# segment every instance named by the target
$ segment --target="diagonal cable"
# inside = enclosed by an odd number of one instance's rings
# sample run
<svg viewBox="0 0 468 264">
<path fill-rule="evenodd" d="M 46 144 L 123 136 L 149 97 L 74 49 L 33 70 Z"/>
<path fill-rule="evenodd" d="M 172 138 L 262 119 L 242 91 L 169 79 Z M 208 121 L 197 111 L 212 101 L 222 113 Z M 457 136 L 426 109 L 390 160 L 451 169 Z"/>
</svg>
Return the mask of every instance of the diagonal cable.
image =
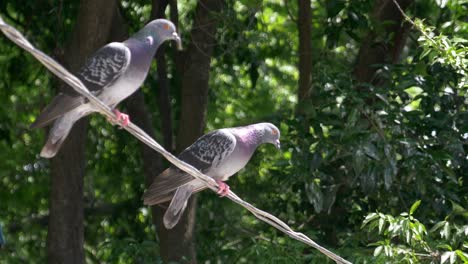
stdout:
<svg viewBox="0 0 468 264">
<path fill-rule="evenodd" d="M 0 30 L 11 40 L 19 46 L 30 53 L 52 72 L 61 79 L 99 108 L 100 113 L 104 115 L 111 120 L 117 120 L 111 109 L 92 94 L 88 90 L 79 79 L 50 57 L 35 47 L 18 31 L 13 27 L 7 24 L 0 15 Z M 318 250 L 338 263 L 351 264 L 346 260 L 318 244 L 304 234 L 293 230 L 285 223 L 276 217 L 255 207 L 249 203 L 244 201 L 230 190 L 227 197 L 236 203 L 244 207 L 259 219 L 269 224 L 287 235 L 312 247 Z M 207 187 L 216 192 L 218 191 L 218 185 L 212 178 L 203 174 L 192 166 L 180 160 L 166 150 L 152 138 L 136 125 L 130 122 L 128 126 L 122 127 L 138 139 L 162 155 L 173 164 L 180 169 L 188 173 L 199 180 L 203 181 Z"/>
</svg>

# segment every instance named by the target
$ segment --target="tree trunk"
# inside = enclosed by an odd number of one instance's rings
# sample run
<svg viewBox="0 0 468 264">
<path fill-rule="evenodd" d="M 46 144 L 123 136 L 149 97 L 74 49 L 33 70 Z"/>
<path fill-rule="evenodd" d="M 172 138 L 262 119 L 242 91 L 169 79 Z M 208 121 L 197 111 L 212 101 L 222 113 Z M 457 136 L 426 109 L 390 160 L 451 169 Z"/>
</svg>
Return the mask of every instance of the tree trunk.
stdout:
<svg viewBox="0 0 468 264">
<path fill-rule="evenodd" d="M 156 55 L 157 66 L 158 86 L 159 93 L 158 104 L 160 114 L 161 118 L 161 128 L 163 136 L 163 145 L 168 151 L 172 152 L 174 151 L 173 140 L 172 115 L 169 92 L 169 81 L 167 77 L 167 65 L 165 57 L 166 44 L 160 47 Z M 166 9 L 169 4 L 168 0 L 160 1 L 162 0 L 153 0 L 152 18 L 156 19 L 165 17 L 164 13 Z M 171 9 L 171 14 L 173 11 Z"/>
<path fill-rule="evenodd" d="M 192 38 L 184 55 L 183 67 L 176 65 L 178 69 L 183 68 L 181 113 L 177 138 L 177 152 L 179 152 L 194 142 L 198 137 L 202 135 L 206 122 L 206 112 L 208 96 L 208 86 L 210 67 L 210 63 L 214 45 L 216 41 L 214 37 L 216 32 L 219 17 L 219 13 L 224 5 L 224 1 L 216 0 L 200 0 L 197 5 L 191 34 Z M 161 254 L 164 261 L 181 261 L 184 257 L 191 263 L 196 263 L 196 255 L 194 241 L 195 207 L 196 201 L 196 197 L 192 197 L 189 201 L 184 214 L 177 225 L 172 230 L 166 230 L 162 224 L 161 218 L 164 212 L 158 215 L 158 219 L 159 225 L 157 225 L 158 232 L 161 243 Z"/>
<path fill-rule="evenodd" d="M 158 100 L 158 106 L 161 118 L 161 124 L 163 139 L 163 145 L 168 151 L 172 152 L 174 151 L 173 138 L 172 115 L 169 93 L 169 82 L 167 78 L 167 66 L 165 58 L 166 47 L 161 47 L 156 55 L 159 97 Z M 168 203 L 165 205 L 151 206 L 153 223 L 155 225 L 160 244 L 160 254 L 165 262 L 170 262 L 169 255 L 170 250 L 166 245 L 170 244 L 167 240 L 169 231 L 164 228 L 163 220 L 163 216 Z M 157 0 L 153 0 L 152 9 L 152 17 L 153 19 L 165 17 L 164 13 L 170 2 L 166 0 L 162 1 Z M 151 181 L 146 185 L 149 186 L 152 180 L 164 170 L 162 159 L 153 171 L 152 169 L 152 174 L 147 174 L 147 179 Z M 172 250 L 179 251 L 179 254 L 190 255 L 183 253 L 191 250 L 175 248 Z M 171 18 L 178 17 L 173 14 L 177 13 L 177 9 L 171 8 Z M 179 21 L 170 20 L 177 26 Z M 147 157 L 144 163 L 146 167 L 152 165 L 146 165 L 147 161 Z"/>
<path fill-rule="evenodd" d="M 129 115 L 132 117 L 132 122 L 134 123 L 146 132 L 150 137 L 154 138 L 155 135 L 152 122 L 151 114 L 146 106 L 145 99 L 141 89 L 125 100 L 128 110 Z M 145 176 L 145 185 L 149 186 L 153 180 L 159 173 L 163 171 L 163 160 L 161 155 L 145 144 L 140 142 L 141 151 L 141 155 L 143 159 L 143 169 Z M 117 12 L 113 24 L 113 33 L 115 37 L 122 36 L 128 37 L 128 31 L 127 33 L 125 22 L 119 12 Z M 159 231 L 162 224 L 162 215 L 164 214 L 164 210 L 158 206 L 152 206 L 151 211 L 152 219 L 160 237 Z M 152 19 L 154 19 L 154 9 L 160 9 L 164 10 L 167 5 L 164 1 L 155 1 L 153 3 Z M 158 64 L 158 69 L 158 73 L 165 73 L 165 68 L 162 72 L 159 69 L 162 65 Z M 167 135 L 163 132 L 164 139 Z M 154 74 L 151 71 L 148 75 Z M 162 63 L 163 67 L 165 67 L 165 63 Z M 163 111 L 160 105 L 160 111 Z M 168 136 L 172 137 L 172 133 Z M 164 147 L 167 148 L 166 144 Z"/>
<path fill-rule="evenodd" d="M 300 105 L 305 103 L 310 97 L 312 91 L 311 84 L 312 56 L 311 49 L 311 4 L 310 0 L 298 0 L 298 11 L 299 15 L 298 18 L 297 23 L 299 34 L 299 81 L 298 94 L 299 112 L 302 112 L 303 107 Z"/>
<path fill-rule="evenodd" d="M 216 16 L 211 12 L 219 12 L 223 4 L 222 1 L 212 0 L 210 1 L 202 1 L 197 7 L 192 33 L 193 39 L 187 50 L 184 63 L 187 67 L 183 73 L 182 88 L 182 103 L 181 120 L 179 126 L 178 143 L 178 151 L 189 145 L 202 134 L 205 123 L 208 89 L 208 84 L 211 55 L 213 51 L 214 35 L 216 31 Z M 159 238 L 161 255 L 165 262 L 180 261 L 184 258 L 188 259 L 190 263 L 196 263 L 196 257 L 193 239 L 193 231 L 195 214 L 194 199 L 191 199 L 184 215 L 178 225 L 171 230 L 164 229 L 162 219 L 165 210 L 159 206 L 152 207 L 153 222 L 156 226 Z M 166 64 L 163 54 L 164 48 L 158 52 L 157 58 L 159 93 L 158 105 L 162 118 L 162 124 L 164 140 L 164 146 L 170 150 L 172 149 L 172 132 L 171 115 Z M 142 92 L 138 92 L 127 100 L 128 109 L 133 121 L 150 135 L 155 136 L 151 123 L 151 116 L 144 103 Z M 142 146 L 142 154 L 147 186 L 162 170 L 162 159 L 157 153 L 145 146 Z M 162 17 L 169 1 L 153 1 L 152 19 Z M 177 18 L 175 6 L 175 1 L 170 1 L 172 19 Z M 183 69 L 179 57 L 179 61 L 175 63 L 178 70 Z M 177 21 L 172 21 L 177 25 Z M 197 131 L 192 133 L 189 131 Z"/>
<path fill-rule="evenodd" d="M 84 217 L 83 179 L 85 168 L 85 150 L 87 123 L 86 118 L 77 122 L 55 158 L 51 159 L 51 180 L 49 204 L 49 214 L 47 242 L 48 263 L 85 263 L 83 246 L 84 238 L 84 227 L 83 223 Z M 64 62 L 72 71 L 76 71 L 84 62 L 86 57 L 105 43 L 108 37 L 113 8 L 115 4 L 115 0 L 104 0 L 98 1 L 82 0 L 80 5 L 77 22 L 71 40 L 66 49 Z"/>
<path fill-rule="evenodd" d="M 169 93 L 169 82 L 167 78 L 167 67 L 164 55 L 165 51 L 165 45 L 158 50 L 156 57 L 157 63 L 158 87 L 159 95 L 158 106 L 161 117 L 161 123 L 164 146 L 168 151 L 173 151 L 172 135 L 172 120 Z M 132 121 L 139 126 L 152 137 L 155 135 L 153 127 L 151 114 L 147 108 L 144 99 L 143 92 L 139 90 L 127 100 L 127 105 L 129 113 L 132 117 Z M 169 256 L 179 254 L 182 256 L 191 254 L 185 254 L 185 252 L 191 252 L 192 249 L 181 249 L 181 247 L 177 247 L 169 249 L 167 240 L 169 232 L 163 228 L 163 222 L 162 218 L 165 211 L 161 206 L 151 206 L 152 218 L 152 222 L 156 227 L 160 243 L 160 253 L 165 262 L 170 262 Z M 162 156 L 144 144 L 141 144 L 143 163 L 143 167 L 145 174 L 146 187 L 150 185 L 154 178 L 164 170 Z M 152 12 L 151 19 L 162 18 L 169 3 L 168 1 L 164 1 L 154 0 L 152 4 Z M 115 28 L 121 28 L 121 23 L 115 21 Z M 171 14 L 178 11 L 171 9 Z M 177 21 L 173 21 L 176 26 Z M 178 17 L 172 15 L 170 17 Z M 172 249 L 173 253 L 169 253 Z M 155 74 L 150 72 L 149 74 Z"/>
<path fill-rule="evenodd" d="M 393 63 L 398 62 L 403 47 L 406 41 L 408 26 L 403 25 L 403 16 L 397 8 L 392 0 L 378 0 L 375 4 L 372 14 L 373 19 L 380 24 L 387 22 L 383 28 L 383 30 L 378 32 L 374 31 L 370 31 L 362 43 L 359 52 L 353 74 L 356 80 L 360 83 L 370 83 L 374 85 L 381 85 L 380 80 L 376 76 L 377 68 L 372 66 L 376 64 Z M 404 11 L 414 0 L 398 0 L 398 2 Z M 386 41 L 392 35 L 393 37 L 390 41 Z"/>
<path fill-rule="evenodd" d="M 164 55 L 165 50 L 164 46 L 157 51 L 157 67 L 159 96 L 158 105 L 161 117 L 161 124 L 164 143 L 164 147 L 170 151 L 173 151 L 172 134 L 172 122 L 169 93 L 169 82 L 167 78 L 167 69 Z M 151 114 L 147 108 L 144 99 L 143 92 L 140 90 L 126 100 L 126 105 L 134 123 L 143 129 L 149 136 L 154 137 L 155 133 L 153 127 Z M 179 247 L 168 249 L 167 244 L 168 231 L 163 228 L 162 218 L 164 214 L 164 209 L 158 205 L 151 208 L 152 214 L 152 223 L 156 226 L 160 243 L 160 254 L 167 263 L 169 260 L 169 255 L 175 255 L 179 254 L 181 256 L 190 255 L 193 249 L 185 250 Z M 155 177 L 164 170 L 162 157 L 156 152 L 142 143 L 141 147 L 143 162 L 143 168 L 145 175 L 146 186 L 149 186 Z M 152 12 L 151 19 L 162 18 L 169 2 L 165 1 L 154 0 L 152 6 Z M 126 27 L 119 13 L 113 23 L 114 33 L 117 36 L 125 34 L 122 29 Z M 173 21 L 176 26 L 178 21 Z M 171 249 L 173 253 L 168 253 Z M 190 252 L 189 254 L 185 254 L 185 252 Z M 150 72 L 149 74 L 155 74 Z"/>
</svg>

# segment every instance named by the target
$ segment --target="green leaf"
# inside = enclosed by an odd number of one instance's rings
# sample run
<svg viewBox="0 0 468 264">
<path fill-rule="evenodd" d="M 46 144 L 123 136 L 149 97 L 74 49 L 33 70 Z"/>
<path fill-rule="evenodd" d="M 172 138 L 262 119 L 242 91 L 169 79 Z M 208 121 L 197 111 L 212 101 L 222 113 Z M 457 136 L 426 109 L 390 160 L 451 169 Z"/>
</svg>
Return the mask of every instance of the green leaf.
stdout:
<svg viewBox="0 0 468 264">
<path fill-rule="evenodd" d="M 450 226 L 448 222 L 447 221 L 440 232 L 441 237 L 444 238 L 448 239 L 450 237 L 451 229 L 450 231 Z"/>
<path fill-rule="evenodd" d="M 466 263 L 468 262 L 468 254 L 460 250 L 457 250 L 455 251 L 456 253 L 463 262 Z"/>
<path fill-rule="evenodd" d="M 391 257 L 393 255 L 391 246 L 385 245 L 387 246 L 384 246 L 385 255 L 389 257 Z"/>
<path fill-rule="evenodd" d="M 450 256 L 450 264 L 451 264 L 455 263 L 456 259 L 456 252 L 452 252 Z"/>
<path fill-rule="evenodd" d="M 306 194 L 308 198 L 310 203 L 314 206 L 315 211 L 318 213 L 322 211 L 323 205 L 323 193 L 319 185 L 315 180 L 314 182 L 306 184 Z"/>
<path fill-rule="evenodd" d="M 468 217 L 468 210 L 467 210 L 457 203 L 452 200 L 450 200 L 450 201 L 452 205 L 452 209 L 454 214 L 458 215 L 462 215 L 466 217 Z"/>
<path fill-rule="evenodd" d="M 365 159 L 366 159 L 362 150 L 358 149 L 354 154 L 353 161 L 353 166 L 356 176 L 358 176 L 362 173 L 363 167 L 364 169 Z"/>
<path fill-rule="evenodd" d="M 391 187 L 393 180 L 393 169 L 390 164 L 386 166 L 384 170 L 384 184 L 386 189 L 389 190 Z"/>
<path fill-rule="evenodd" d="M 366 144 L 365 144 L 363 149 L 365 154 L 370 157 L 376 160 L 380 160 L 378 153 L 378 151 L 376 147 L 373 143 L 369 142 Z"/>
<path fill-rule="evenodd" d="M 351 110 L 351 112 L 348 117 L 347 122 L 347 126 L 350 127 L 355 126 L 356 123 L 359 117 L 359 112 L 357 108 L 355 108 Z"/>
<path fill-rule="evenodd" d="M 410 87 L 404 90 L 411 98 L 414 98 L 419 95 L 423 92 L 425 91 L 420 87 L 416 86 L 411 86 L 413 87 Z"/>
<path fill-rule="evenodd" d="M 446 244 L 441 244 L 437 245 L 437 248 L 442 249 L 444 249 L 449 251 L 453 251 L 452 247 L 450 245 Z"/>
<path fill-rule="evenodd" d="M 374 251 L 374 252 L 373 256 L 375 257 L 380 255 L 383 249 L 383 246 L 378 246 Z"/>
<path fill-rule="evenodd" d="M 385 219 L 384 218 L 380 218 L 379 221 L 379 233 L 381 233 L 385 223 Z"/>
<path fill-rule="evenodd" d="M 453 43 L 467 43 L 468 41 L 467 39 L 456 37 L 455 36 L 452 40 Z"/>
<path fill-rule="evenodd" d="M 361 227 L 362 228 L 370 222 L 375 219 L 379 217 L 377 213 L 371 213 L 367 215 L 364 220 Z"/>
<path fill-rule="evenodd" d="M 443 227 L 446 222 L 447 221 L 441 221 L 439 222 L 432 227 L 429 232 L 432 232 L 430 233 L 434 232 L 442 227 Z"/>
<path fill-rule="evenodd" d="M 433 51 L 430 49 L 425 49 L 421 54 L 419 58 L 421 60 L 425 57 L 431 52 Z"/>
<path fill-rule="evenodd" d="M 421 204 L 421 200 L 419 200 L 417 201 L 411 206 L 410 210 L 409 214 L 410 213 L 411 216 L 419 206 Z"/>
<path fill-rule="evenodd" d="M 447 251 L 449 252 L 444 252 L 441 256 L 441 262 L 439 263 L 443 264 L 444 263 L 451 258 L 451 255 L 455 252 Z"/>
<path fill-rule="evenodd" d="M 448 1 L 449 0 L 436 0 L 437 5 L 441 8 L 443 8 L 447 5 Z"/>
<path fill-rule="evenodd" d="M 326 8 L 327 13 L 328 17 L 335 17 L 340 11 L 344 9 L 345 5 L 345 1 L 333 0 L 331 1 L 327 1 Z"/>
</svg>

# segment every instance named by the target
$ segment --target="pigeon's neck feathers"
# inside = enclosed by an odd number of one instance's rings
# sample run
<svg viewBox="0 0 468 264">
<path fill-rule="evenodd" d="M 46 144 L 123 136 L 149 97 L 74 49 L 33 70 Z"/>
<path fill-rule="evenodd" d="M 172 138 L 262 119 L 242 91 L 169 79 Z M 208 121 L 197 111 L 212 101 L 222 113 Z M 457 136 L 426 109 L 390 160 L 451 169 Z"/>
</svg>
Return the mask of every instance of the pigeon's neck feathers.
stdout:
<svg viewBox="0 0 468 264">
<path fill-rule="evenodd" d="M 154 57 L 155 54 L 158 48 L 162 43 L 162 41 L 156 40 L 154 40 L 154 42 L 151 46 L 146 40 L 142 40 L 131 38 L 124 41 L 124 44 L 132 50 L 132 55 L 136 52 L 142 52 L 146 53 L 145 56 Z"/>
<path fill-rule="evenodd" d="M 150 28 L 149 27 L 145 27 L 139 30 L 139 31 L 132 35 L 130 39 L 136 39 L 143 42 L 150 36 L 153 37 L 156 42 L 156 40 L 157 36 L 154 36 L 158 34 L 152 34 L 152 32 Z"/>
<path fill-rule="evenodd" d="M 134 69 L 143 72 L 147 72 L 151 64 L 153 58 L 156 52 L 157 47 L 150 47 L 145 43 L 135 39 L 130 38 L 123 43 L 130 49 L 131 53 L 131 60 L 136 63 L 130 64 Z"/>
<path fill-rule="evenodd" d="M 262 127 L 257 124 L 256 124 L 248 126 L 234 128 L 236 134 L 240 140 L 242 142 L 251 147 L 255 148 L 259 145 L 263 143 L 264 143 L 264 136 L 265 132 L 263 127 Z"/>
<path fill-rule="evenodd" d="M 128 39 L 124 41 L 124 44 L 128 46 L 132 51 L 138 51 L 146 53 L 145 56 L 154 57 L 155 54 L 158 48 L 165 40 L 161 34 L 157 34 L 149 27 L 145 27 L 133 35 Z"/>
</svg>

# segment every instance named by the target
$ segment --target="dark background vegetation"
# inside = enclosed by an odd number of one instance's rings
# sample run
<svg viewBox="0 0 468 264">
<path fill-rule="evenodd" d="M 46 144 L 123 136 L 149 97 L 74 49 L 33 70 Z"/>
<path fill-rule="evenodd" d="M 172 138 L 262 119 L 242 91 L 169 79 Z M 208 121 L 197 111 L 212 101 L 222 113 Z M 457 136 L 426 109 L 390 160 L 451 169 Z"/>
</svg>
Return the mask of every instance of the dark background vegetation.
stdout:
<svg viewBox="0 0 468 264">
<path fill-rule="evenodd" d="M 184 42 L 184 50 L 178 53 L 171 44 L 161 49 L 143 88 L 119 106 L 139 125 L 175 154 L 208 130 L 265 121 L 275 123 L 282 132 L 282 152 L 275 151 L 270 145 L 260 147 L 246 168 L 229 182 L 233 191 L 244 199 L 284 220 L 295 229 L 306 234 L 319 243 L 355 263 L 397 262 L 430 263 L 467 261 L 468 207 L 468 121 L 467 66 L 468 2 L 461 0 L 397 0 L 415 24 L 406 21 L 392 0 L 308 0 L 288 1 L 212 0 L 186 1 L 44 0 L 32 1 L 19 0 L 0 2 L 0 16 L 26 35 L 32 43 L 73 70 L 77 69 L 88 55 L 105 43 L 123 40 L 154 18 L 165 17 L 175 22 Z M 160 225 L 163 208 L 145 208 L 140 198 L 147 184 L 169 164 L 158 155 L 143 146 L 129 134 L 112 126 L 97 113 L 77 124 L 59 155 L 50 161 L 38 157 L 46 132 L 27 128 L 62 85 L 31 56 L 0 35 L 0 223 L 6 242 L 0 250 L 0 263 L 142 263 L 175 261 L 185 263 L 322 263 L 327 260 L 319 252 L 285 236 L 257 219 L 241 207 L 206 190 L 192 200 L 180 224 L 171 232 Z"/>
</svg>

